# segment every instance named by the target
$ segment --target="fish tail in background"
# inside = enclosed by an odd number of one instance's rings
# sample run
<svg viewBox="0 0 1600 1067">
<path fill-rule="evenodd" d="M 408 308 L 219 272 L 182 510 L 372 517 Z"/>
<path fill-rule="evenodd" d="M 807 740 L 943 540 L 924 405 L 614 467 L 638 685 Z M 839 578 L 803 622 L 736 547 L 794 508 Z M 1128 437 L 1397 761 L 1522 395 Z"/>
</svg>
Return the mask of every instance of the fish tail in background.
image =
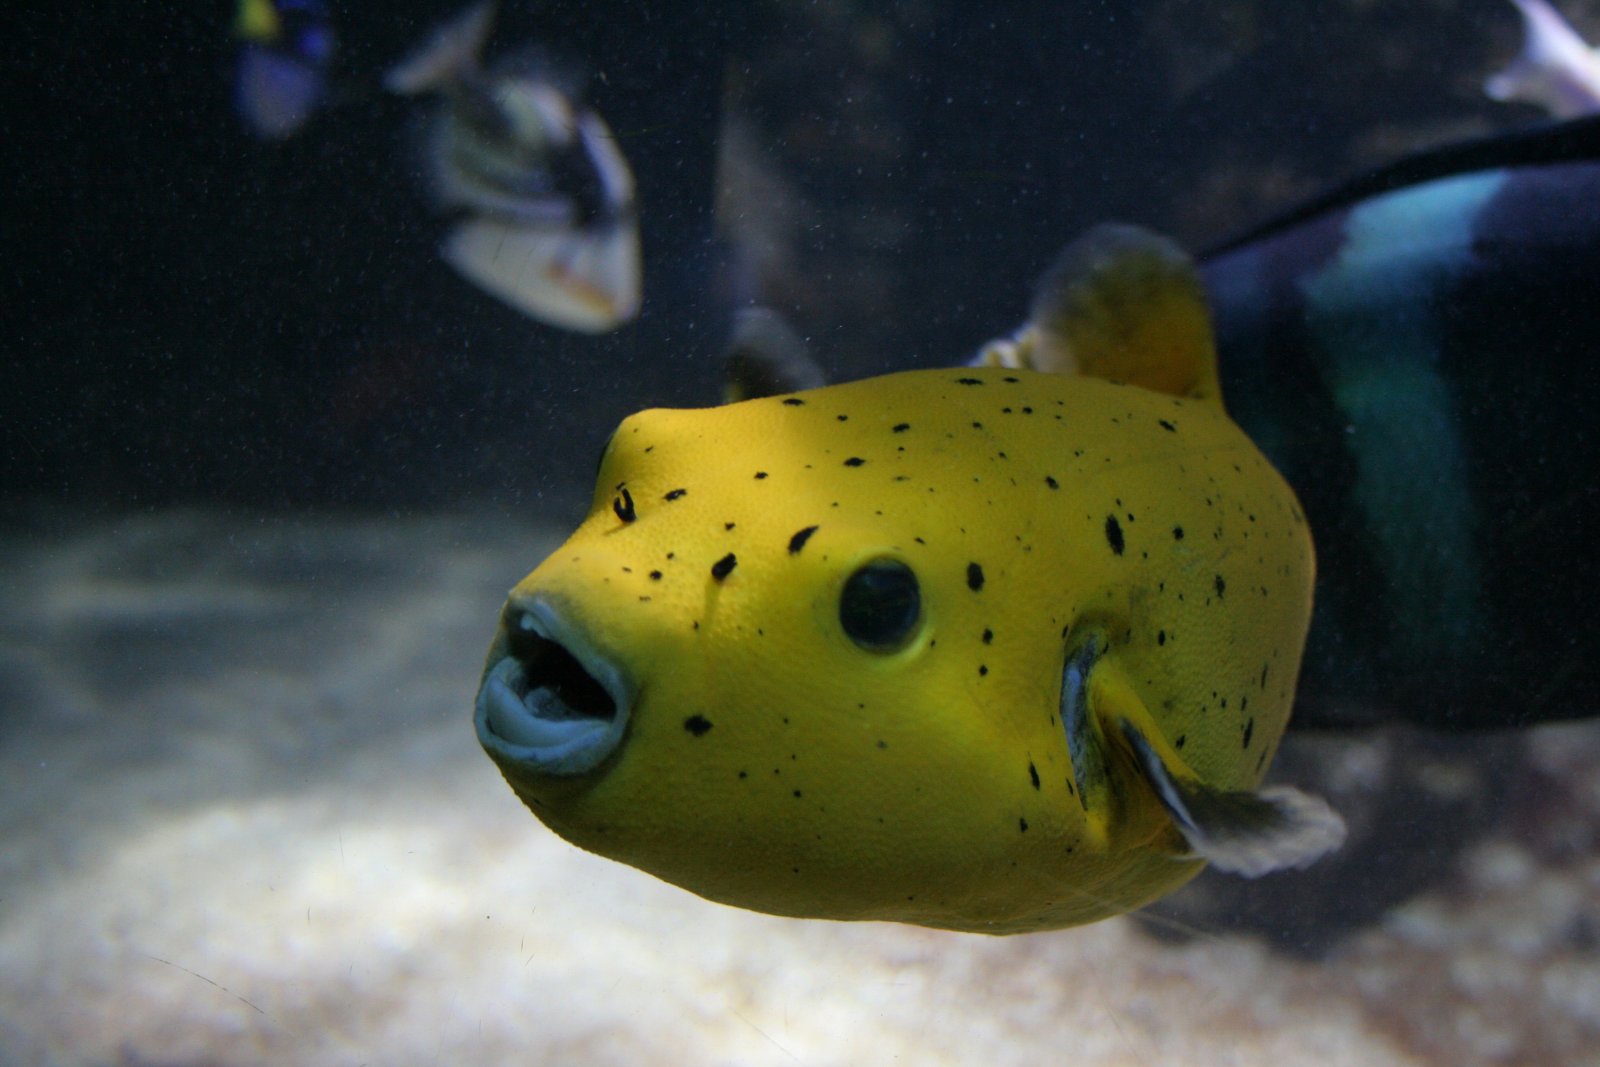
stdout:
<svg viewBox="0 0 1600 1067">
<path fill-rule="evenodd" d="M 1600 50 L 1591 49 L 1566 20 L 1545 0 L 1513 0 L 1524 21 L 1524 41 L 1522 50 L 1507 67 L 1484 81 L 1484 92 L 1493 100 L 1523 102 L 1544 107 L 1555 118 L 1570 118 L 1600 112 Z"/>
<path fill-rule="evenodd" d="M 1600 326 L 1600 261 L 1600 120 L 1588 119 L 1423 154 L 1380 171 L 1223 247 L 1203 260 L 1203 274 L 1217 322 L 1224 386 L 1232 413 L 1296 488 L 1315 529 L 1321 567 L 1296 719 L 1300 726 L 1348 726 L 1389 719 L 1454 728 L 1500 727 L 1600 714 L 1600 630 L 1591 607 L 1600 590 L 1600 564 L 1588 541 L 1600 518 L 1600 436 L 1591 427 L 1600 395 L 1600 363 L 1592 357 Z"/>
</svg>

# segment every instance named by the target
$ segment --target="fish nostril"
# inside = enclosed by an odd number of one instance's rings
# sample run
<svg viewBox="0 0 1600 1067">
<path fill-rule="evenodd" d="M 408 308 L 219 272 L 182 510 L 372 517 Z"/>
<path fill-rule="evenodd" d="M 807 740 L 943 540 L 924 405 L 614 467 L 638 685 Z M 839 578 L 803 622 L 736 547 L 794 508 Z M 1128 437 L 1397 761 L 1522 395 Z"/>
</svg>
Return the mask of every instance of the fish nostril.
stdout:
<svg viewBox="0 0 1600 1067">
<path fill-rule="evenodd" d="M 537 634 L 537 628 L 531 612 L 523 606 L 513 603 L 508 603 L 502 612 L 502 626 L 509 637 L 528 634 Z"/>
</svg>

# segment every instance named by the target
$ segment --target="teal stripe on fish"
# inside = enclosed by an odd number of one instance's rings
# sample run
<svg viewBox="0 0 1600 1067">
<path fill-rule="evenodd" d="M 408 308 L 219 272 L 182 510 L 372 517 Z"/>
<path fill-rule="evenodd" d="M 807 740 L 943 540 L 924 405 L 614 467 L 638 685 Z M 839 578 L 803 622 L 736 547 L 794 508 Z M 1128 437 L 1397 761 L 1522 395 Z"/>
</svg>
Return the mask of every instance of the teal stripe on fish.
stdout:
<svg viewBox="0 0 1600 1067">
<path fill-rule="evenodd" d="M 1441 366 L 1441 325 L 1433 301 L 1415 299 L 1418 293 L 1442 293 L 1471 266 L 1473 233 L 1479 216 L 1506 179 L 1504 171 L 1454 178 L 1383 196 L 1348 213 L 1345 242 L 1332 264 L 1303 283 L 1309 337 L 1317 350 L 1325 384 L 1348 419 L 1347 447 L 1356 464 L 1354 499 L 1380 549 L 1377 560 L 1385 573 L 1394 653 L 1433 658 L 1459 653 L 1483 633 L 1480 601 L 1481 571 L 1467 458 L 1453 390 Z M 1425 464 L 1430 476 L 1417 478 L 1417 465 Z"/>
</svg>

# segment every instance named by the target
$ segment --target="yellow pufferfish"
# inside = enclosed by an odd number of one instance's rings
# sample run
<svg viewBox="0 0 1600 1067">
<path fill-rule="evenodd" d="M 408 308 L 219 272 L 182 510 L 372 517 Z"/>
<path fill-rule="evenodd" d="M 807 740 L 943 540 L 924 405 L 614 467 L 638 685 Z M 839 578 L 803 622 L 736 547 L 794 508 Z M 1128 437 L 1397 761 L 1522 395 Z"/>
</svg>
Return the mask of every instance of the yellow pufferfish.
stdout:
<svg viewBox="0 0 1600 1067">
<path fill-rule="evenodd" d="M 1285 787 L 1257 790 L 1287 722 L 1311 609 L 1312 542 L 1294 493 L 1222 409 L 1207 311 L 1191 264 L 1166 241 L 1128 227 L 1101 227 L 1072 245 L 1041 285 L 1029 324 L 970 367 L 913 371 L 698 410 L 646 410 L 623 421 L 605 449 L 591 512 L 568 541 L 511 591 L 486 666 L 474 716 L 481 743 L 530 810 L 566 840 L 723 903 L 785 916 L 889 920 L 993 935 L 1072 926 L 1135 909 L 1180 886 L 1209 863 L 1248 875 L 1306 863 L 1341 842 L 1344 824 L 1322 801 Z"/>
</svg>

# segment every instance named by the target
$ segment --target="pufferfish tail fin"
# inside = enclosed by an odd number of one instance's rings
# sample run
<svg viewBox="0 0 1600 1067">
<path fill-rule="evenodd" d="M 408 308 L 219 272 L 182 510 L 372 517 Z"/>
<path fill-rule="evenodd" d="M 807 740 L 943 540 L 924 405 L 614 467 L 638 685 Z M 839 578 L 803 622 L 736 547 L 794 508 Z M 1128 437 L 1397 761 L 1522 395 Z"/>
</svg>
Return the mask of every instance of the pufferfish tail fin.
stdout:
<svg viewBox="0 0 1600 1067">
<path fill-rule="evenodd" d="M 1137 727 L 1125 719 L 1120 721 L 1121 732 L 1132 749 L 1145 776 L 1197 858 L 1202 858 L 1218 869 L 1252 878 L 1277 870 L 1303 868 L 1342 844 L 1347 832 L 1342 818 L 1321 799 L 1286 786 L 1269 787 L 1256 792 L 1213 789 L 1194 779 L 1175 775 Z"/>
<path fill-rule="evenodd" d="M 1068 245 L 1038 283 L 1029 319 L 1013 336 L 988 343 L 972 363 L 1116 380 L 1174 396 L 1221 400 L 1211 317 L 1199 275 L 1191 258 L 1173 241 L 1143 228 L 1124 224 L 1104 224 L 1094 227 Z"/>
</svg>

